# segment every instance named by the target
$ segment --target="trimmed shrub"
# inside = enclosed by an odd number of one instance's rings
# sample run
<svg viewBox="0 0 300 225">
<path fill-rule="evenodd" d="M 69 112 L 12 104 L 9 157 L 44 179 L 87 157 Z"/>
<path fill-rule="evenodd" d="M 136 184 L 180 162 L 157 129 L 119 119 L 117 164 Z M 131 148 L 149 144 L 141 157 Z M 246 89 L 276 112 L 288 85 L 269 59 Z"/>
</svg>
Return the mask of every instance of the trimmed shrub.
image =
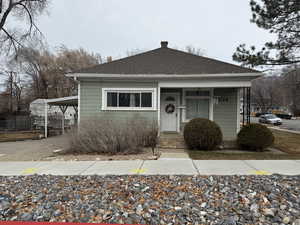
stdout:
<svg viewBox="0 0 300 225">
<path fill-rule="evenodd" d="M 80 125 L 80 129 L 71 131 L 69 135 L 70 137 L 70 148 L 66 153 L 96 153 L 116 155 L 117 154 L 132 154 L 141 153 L 144 147 L 148 147 L 155 148 L 157 141 L 158 128 L 155 121 L 150 121 L 139 117 L 134 118 L 134 119 L 127 121 L 100 119 L 96 119 L 87 121 L 83 121 Z"/>
<path fill-rule="evenodd" d="M 271 146 L 274 142 L 274 138 L 273 133 L 265 126 L 260 124 L 252 123 L 254 124 L 249 124 L 244 126 L 240 131 L 238 135 L 237 142 L 241 149 L 255 151 L 262 151 Z"/>
<path fill-rule="evenodd" d="M 219 145 L 222 143 L 223 136 L 220 127 L 214 122 L 207 119 L 199 118 L 195 118 L 197 119 L 193 119 L 186 124 L 184 128 L 184 139 L 189 149 L 208 150 L 213 150 Z"/>
</svg>

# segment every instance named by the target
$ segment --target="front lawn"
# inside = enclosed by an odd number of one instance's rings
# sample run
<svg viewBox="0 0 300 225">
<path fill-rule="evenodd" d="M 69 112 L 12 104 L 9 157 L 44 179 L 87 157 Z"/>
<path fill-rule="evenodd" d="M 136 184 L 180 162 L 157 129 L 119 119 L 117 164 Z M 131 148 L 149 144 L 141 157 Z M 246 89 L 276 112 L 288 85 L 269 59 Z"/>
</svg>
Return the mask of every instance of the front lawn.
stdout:
<svg viewBox="0 0 300 225">
<path fill-rule="evenodd" d="M 300 154 L 300 134 L 292 133 L 278 130 L 274 129 L 271 129 L 275 137 L 275 140 L 274 147 L 281 150 L 282 151 L 291 154 Z"/>
<path fill-rule="evenodd" d="M 273 147 L 283 152 L 283 154 L 280 154 L 268 151 L 268 152 L 247 152 L 236 151 L 238 152 L 226 151 L 222 152 L 218 151 L 208 152 L 210 151 L 188 151 L 190 158 L 197 160 L 300 160 L 300 134 L 291 133 L 274 129 L 271 129 L 275 137 L 275 142 Z"/>
<path fill-rule="evenodd" d="M 188 151 L 190 158 L 194 160 L 300 160 L 300 154 L 276 154 L 269 152 L 255 152 L 235 153 L 229 152 L 223 153 L 219 152 L 199 151 Z"/>
<path fill-rule="evenodd" d="M 268 151 L 262 152 L 236 151 L 188 151 L 190 158 L 196 160 L 255 160 L 300 160 L 300 134 L 292 133 L 284 131 L 274 129 L 270 129 L 273 133 L 275 138 L 275 142 L 273 148 L 280 150 L 282 154 L 276 152 Z"/>
</svg>

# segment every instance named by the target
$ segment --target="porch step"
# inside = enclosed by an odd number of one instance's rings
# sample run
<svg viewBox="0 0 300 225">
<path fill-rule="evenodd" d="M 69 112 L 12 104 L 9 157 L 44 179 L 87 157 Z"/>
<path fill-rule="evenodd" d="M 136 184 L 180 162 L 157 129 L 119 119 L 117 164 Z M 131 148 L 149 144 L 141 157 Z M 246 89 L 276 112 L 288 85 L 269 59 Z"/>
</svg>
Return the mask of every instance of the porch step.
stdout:
<svg viewBox="0 0 300 225">
<path fill-rule="evenodd" d="M 159 148 L 168 149 L 185 149 L 186 147 L 182 134 L 176 133 L 161 133 L 159 140 Z"/>
</svg>

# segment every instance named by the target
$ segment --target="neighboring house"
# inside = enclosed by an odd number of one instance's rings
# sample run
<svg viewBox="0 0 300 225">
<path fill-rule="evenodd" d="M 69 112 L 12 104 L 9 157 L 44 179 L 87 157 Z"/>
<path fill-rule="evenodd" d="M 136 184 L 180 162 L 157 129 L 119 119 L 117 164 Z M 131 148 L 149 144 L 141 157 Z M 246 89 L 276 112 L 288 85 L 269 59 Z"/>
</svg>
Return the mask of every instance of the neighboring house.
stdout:
<svg viewBox="0 0 300 225">
<path fill-rule="evenodd" d="M 185 124 L 191 119 L 198 117 L 206 118 L 214 121 L 221 127 L 225 140 L 234 140 L 240 128 L 240 99 L 239 88 L 251 87 L 251 80 L 261 76 L 260 72 L 212 59 L 168 48 L 168 42 L 161 42 L 161 47 L 157 49 L 111 62 L 84 69 L 68 75 L 79 82 L 79 98 L 78 102 L 79 120 L 83 121 L 98 116 L 103 118 L 126 121 L 138 115 L 153 120 L 157 120 L 161 132 L 181 132 Z"/>
</svg>

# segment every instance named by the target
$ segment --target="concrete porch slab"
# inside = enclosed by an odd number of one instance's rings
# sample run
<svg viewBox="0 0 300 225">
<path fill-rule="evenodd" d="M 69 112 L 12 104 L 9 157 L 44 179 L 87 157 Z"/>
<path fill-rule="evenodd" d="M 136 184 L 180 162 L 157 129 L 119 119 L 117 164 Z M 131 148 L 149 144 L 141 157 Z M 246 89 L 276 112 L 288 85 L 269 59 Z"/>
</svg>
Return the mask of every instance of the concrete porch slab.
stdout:
<svg viewBox="0 0 300 225">
<path fill-rule="evenodd" d="M 259 171 L 264 171 L 271 174 L 274 173 L 288 175 L 300 175 L 300 163 L 292 160 L 245 160 L 247 161 L 244 161 L 252 167 Z"/>
<path fill-rule="evenodd" d="M 194 163 L 198 170 L 200 175 L 248 175 L 253 174 L 254 169 L 249 166 L 244 162 L 239 160 L 193 160 Z"/>
<path fill-rule="evenodd" d="M 143 172 L 142 174 L 151 175 L 197 175 L 198 173 L 194 166 L 192 162 L 192 160 L 186 159 L 175 159 L 171 160 L 165 159 L 166 160 L 149 161 L 145 161 L 142 168 Z"/>
<path fill-rule="evenodd" d="M 140 173 L 141 165 L 142 167 L 143 161 L 141 160 L 135 160 L 131 161 L 98 161 L 81 173 L 81 175 L 124 175 L 129 174 L 131 175 Z"/>
</svg>

